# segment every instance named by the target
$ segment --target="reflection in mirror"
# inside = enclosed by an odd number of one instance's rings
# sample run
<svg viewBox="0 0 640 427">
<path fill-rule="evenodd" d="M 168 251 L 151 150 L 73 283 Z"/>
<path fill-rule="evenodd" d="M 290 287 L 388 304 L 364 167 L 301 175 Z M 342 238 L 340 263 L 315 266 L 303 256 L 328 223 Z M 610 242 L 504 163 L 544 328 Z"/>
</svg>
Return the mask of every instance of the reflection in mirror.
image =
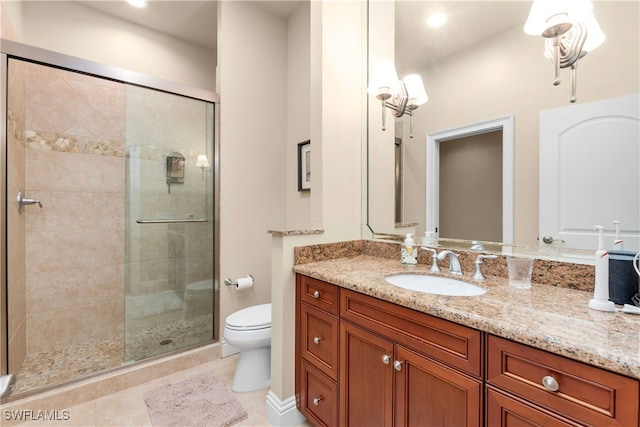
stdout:
<svg viewBox="0 0 640 427">
<path fill-rule="evenodd" d="M 369 73 L 379 59 L 393 59 L 398 76 L 416 73 L 422 77 L 429 101 L 414 112 L 414 138 L 403 139 L 402 180 L 402 219 L 395 218 L 394 144 L 395 133 L 381 130 L 379 100 L 369 95 L 369 179 L 368 209 L 369 227 L 376 233 L 400 234 L 408 231 L 396 227 L 396 223 L 416 223 L 415 234 L 420 237 L 428 228 L 430 206 L 426 200 L 429 174 L 426 141 L 427 135 L 511 115 L 515 117 L 513 157 L 513 173 L 507 179 L 513 187 L 513 241 L 516 245 L 533 246 L 544 245 L 548 250 L 566 247 L 594 249 L 598 238 L 587 239 L 586 247 L 564 244 L 562 235 L 551 233 L 552 243 L 544 244 L 540 230 L 540 185 L 546 186 L 539 161 L 541 112 L 578 106 L 639 93 L 640 19 L 640 2 L 594 1 L 594 14 L 606 36 L 606 41 L 579 61 L 577 104 L 569 104 L 571 88 L 568 69 L 560 69 L 560 86 L 552 85 L 552 63 L 545 56 L 544 38 L 527 35 L 523 30 L 532 2 L 516 1 L 409 1 L 369 2 Z M 620 224 L 626 250 L 640 250 L 640 202 L 636 202 L 636 212 L 623 208 L 619 216 L 632 219 Z M 603 160 L 600 168 L 601 176 L 623 177 L 630 182 L 640 182 L 639 167 L 613 171 Z M 604 217 L 582 219 L 590 226 L 601 223 L 605 228 L 605 244 L 610 247 L 614 239 L 613 212 Z M 448 13 L 447 23 L 441 28 L 430 28 L 423 24 L 431 12 Z M 599 204 L 599 197 L 590 196 L 580 206 L 587 213 Z M 625 190 L 631 200 L 640 200 L 640 191 L 637 186 Z M 611 136 L 600 139 L 607 146 L 599 148 L 610 158 Z M 397 125 L 408 135 L 409 123 L 407 118 L 398 118 Z M 636 148 L 635 165 L 639 162 L 638 139 L 635 135 Z M 462 239 L 481 240 L 466 233 Z M 459 236 L 439 234 L 441 238 L 454 238 Z M 434 226 L 444 227 L 443 217 Z"/>
</svg>

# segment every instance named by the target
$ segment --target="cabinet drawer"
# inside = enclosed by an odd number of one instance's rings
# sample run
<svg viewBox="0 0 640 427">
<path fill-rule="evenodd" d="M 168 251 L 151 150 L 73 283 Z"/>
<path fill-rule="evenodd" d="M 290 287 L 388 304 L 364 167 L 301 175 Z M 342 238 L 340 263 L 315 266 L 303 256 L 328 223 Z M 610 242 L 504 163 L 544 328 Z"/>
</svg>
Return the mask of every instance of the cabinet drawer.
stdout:
<svg viewBox="0 0 640 427">
<path fill-rule="evenodd" d="M 303 360 L 301 364 L 301 386 L 300 407 L 301 411 L 314 425 L 329 426 L 337 426 L 339 409 L 338 402 L 338 388 L 336 384 Z"/>
<path fill-rule="evenodd" d="M 539 408 L 535 408 L 523 402 L 508 396 L 488 386 L 486 394 L 486 426 L 515 427 L 527 427 L 525 426 L 536 427 L 542 426 L 549 427 L 577 427 L 578 425 Z"/>
<path fill-rule="evenodd" d="M 339 311 L 339 288 L 316 279 L 311 278 L 306 276 L 298 275 L 298 290 L 300 293 L 301 301 L 332 314 L 337 316 Z"/>
<path fill-rule="evenodd" d="M 481 332 L 476 330 L 371 297 L 348 290 L 342 288 L 341 295 L 341 318 L 350 321 L 405 345 L 444 363 L 464 371 L 476 377 L 482 377 L 483 353 Z"/>
<path fill-rule="evenodd" d="M 638 412 L 640 388 L 638 381 L 579 362 L 494 336 L 488 336 L 487 382 L 505 389 L 526 400 L 545 407 L 585 425 L 630 426 L 637 426 L 640 418 Z M 549 377 L 548 382 L 557 383 L 558 391 L 549 391 L 543 384 L 544 377 Z"/>
<path fill-rule="evenodd" d="M 336 381 L 338 380 L 338 358 L 339 336 L 339 324 L 338 319 L 305 304 L 301 304 L 301 352 L 302 357 L 317 368 Z"/>
</svg>

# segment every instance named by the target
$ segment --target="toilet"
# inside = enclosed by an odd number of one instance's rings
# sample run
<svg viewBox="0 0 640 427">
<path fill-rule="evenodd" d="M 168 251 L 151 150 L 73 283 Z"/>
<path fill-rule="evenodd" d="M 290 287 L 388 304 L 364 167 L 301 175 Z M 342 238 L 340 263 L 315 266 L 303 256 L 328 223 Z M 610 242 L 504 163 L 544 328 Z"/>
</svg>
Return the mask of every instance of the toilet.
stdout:
<svg viewBox="0 0 640 427">
<path fill-rule="evenodd" d="M 236 392 L 242 392 L 251 391 L 270 386 L 271 380 L 270 364 L 271 356 L 271 303 L 248 307 L 230 315 L 226 318 L 223 336 L 226 342 L 240 351 L 231 389 Z"/>
<path fill-rule="evenodd" d="M 184 291 L 183 318 L 186 320 L 205 315 L 211 315 L 213 312 L 213 278 L 191 283 L 186 286 Z"/>
</svg>

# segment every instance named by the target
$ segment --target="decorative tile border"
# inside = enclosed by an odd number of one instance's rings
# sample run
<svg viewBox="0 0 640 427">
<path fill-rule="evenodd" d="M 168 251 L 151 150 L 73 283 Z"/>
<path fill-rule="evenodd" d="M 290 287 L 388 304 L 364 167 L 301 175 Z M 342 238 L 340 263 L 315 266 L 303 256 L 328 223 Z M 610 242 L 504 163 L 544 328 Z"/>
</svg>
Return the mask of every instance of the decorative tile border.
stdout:
<svg viewBox="0 0 640 427">
<path fill-rule="evenodd" d="M 118 141 L 96 138 L 71 136 L 53 133 L 34 131 L 26 131 L 26 148 L 34 150 L 62 152 L 68 153 L 91 154 L 114 157 L 125 157 L 125 146 L 123 141 Z"/>
</svg>

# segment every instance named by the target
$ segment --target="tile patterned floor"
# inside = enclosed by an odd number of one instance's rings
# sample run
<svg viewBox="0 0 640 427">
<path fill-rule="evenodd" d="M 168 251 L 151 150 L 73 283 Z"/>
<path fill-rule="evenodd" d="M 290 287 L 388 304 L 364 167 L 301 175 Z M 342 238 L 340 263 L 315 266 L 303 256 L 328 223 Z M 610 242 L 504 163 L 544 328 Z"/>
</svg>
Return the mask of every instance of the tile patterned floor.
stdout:
<svg viewBox="0 0 640 427">
<path fill-rule="evenodd" d="M 129 426 L 143 427 L 151 425 L 146 405 L 143 396 L 144 392 L 165 384 L 178 382 L 190 377 L 206 372 L 212 372 L 230 387 L 232 382 L 234 369 L 237 362 L 237 355 L 203 364 L 193 368 L 177 372 L 155 380 L 133 387 L 69 408 L 34 408 L 34 410 L 41 409 L 68 411 L 68 420 L 53 421 L 30 421 L 18 425 L 24 427 L 96 427 L 108 426 L 112 427 Z M 256 426 L 270 426 L 266 418 L 266 397 L 269 389 L 265 388 L 256 391 L 243 393 L 235 393 L 236 397 L 249 414 L 247 419 L 233 426 L 239 427 Z M 303 426 L 309 426 L 306 422 Z"/>
</svg>

